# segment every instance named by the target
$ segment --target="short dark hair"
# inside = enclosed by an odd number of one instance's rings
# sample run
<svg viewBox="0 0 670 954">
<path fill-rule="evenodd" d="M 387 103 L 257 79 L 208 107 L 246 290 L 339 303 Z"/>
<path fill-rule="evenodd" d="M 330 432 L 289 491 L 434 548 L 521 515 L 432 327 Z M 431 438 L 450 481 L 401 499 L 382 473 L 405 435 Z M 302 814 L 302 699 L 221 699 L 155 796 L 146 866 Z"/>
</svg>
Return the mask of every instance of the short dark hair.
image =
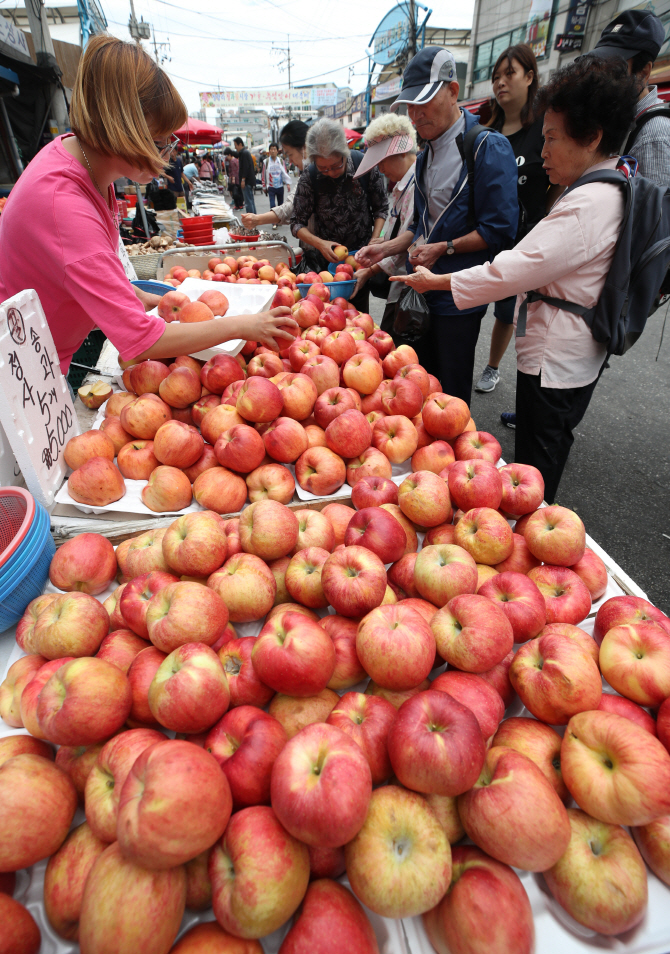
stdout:
<svg viewBox="0 0 670 954">
<path fill-rule="evenodd" d="M 512 69 L 512 60 L 516 60 L 524 71 L 524 74 L 533 73 L 532 81 L 528 88 L 527 99 L 521 111 L 520 118 L 522 126 L 526 127 L 532 124 L 536 118 L 533 108 L 539 85 L 537 62 L 532 49 L 529 44 L 523 43 L 511 46 L 502 52 L 498 58 L 491 72 L 491 82 L 506 60 L 508 70 Z M 493 97 L 492 104 L 492 116 L 488 125 L 500 131 L 504 125 L 505 117 L 504 111 Z"/>
<path fill-rule="evenodd" d="M 279 147 L 277 143 L 275 142 L 271 142 L 268 148 L 269 149 L 273 148 L 273 147 L 279 150 Z"/>
<path fill-rule="evenodd" d="M 564 115 L 565 127 L 569 136 L 581 145 L 587 145 L 601 132 L 600 153 L 608 156 L 618 152 L 635 117 L 639 92 L 635 78 L 628 73 L 627 62 L 618 58 L 603 58 L 591 54 L 579 58 L 554 73 L 548 83 L 539 90 L 535 105 L 538 112 L 543 113 L 550 109 Z"/>
<path fill-rule="evenodd" d="M 240 137 L 235 137 L 234 139 L 234 143 L 239 143 L 244 146 L 244 142 L 242 138 Z"/>
<path fill-rule="evenodd" d="M 632 74 L 640 73 L 648 63 L 654 63 L 654 59 L 649 52 L 642 51 L 635 54 L 631 61 L 631 70 Z"/>
<path fill-rule="evenodd" d="M 309 128 L 306 123 L 299 120 L 292 120 L 283 127 L 280 133 L 280 142 L 284 145 L 301 150 L 305 145 L 307 135 Z"/>
</svg>

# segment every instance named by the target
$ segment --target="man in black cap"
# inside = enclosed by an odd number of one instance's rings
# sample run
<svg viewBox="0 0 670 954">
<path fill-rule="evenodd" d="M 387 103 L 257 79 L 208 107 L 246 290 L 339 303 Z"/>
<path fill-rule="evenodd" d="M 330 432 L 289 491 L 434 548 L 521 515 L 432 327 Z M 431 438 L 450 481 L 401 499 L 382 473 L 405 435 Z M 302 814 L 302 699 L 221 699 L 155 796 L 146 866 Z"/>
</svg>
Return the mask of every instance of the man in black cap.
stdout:
<svg viewBox="0 0 670 954">
<path fill-rule="evenodd" d="M 513 244 L 518 229 L 517 166 L 512 148 L 505 136 L 491 129 L 474 130 L 471 151 L 475 169 L 471 190 L 465 153 L 472 137 L 467 134 L 478 124 L 474 115 L 457 104 L 459 88 L 454 57 L 447 49 L 431 46 L 420 51 L 405 68 L 401 93 L 391 109 L 395 111 L 402 102 L 407 104 L 408 114 L 420 138 L 428 143 L 415 164 L 414 223 L 394 239 L 360 249 L 355 258 L 366 268 L 389 256 L 409 251 L 408 273 L 420 265 L 440 274 L 451 273 L 490 261 L 499 252 Z M 476 342 L 486 308 L 457 309 L 450 291 L 432 291 L 425 296 L 431 315 L 430 330 L 415 346 L 421 365 L 440 379 L 444 391 L 470 403 Z"/>
<path fill-rule="evenodd" d="M 622 154 L 634 156 L 638 161 L 640 174 L 664 187 L 670 186 L 670 107 L 658 97 L 657 87 L 649 84 L 651 70 L 665 39 L 665 30 L 660 19 L 648 10 L 632 9 L 621 14 L 605 27 L 598 42 L 589 55 L 615 56 L 627 61 L 630 73 L 636 77 L 640 92 L 635 122 L 622 149 Z"/>
</svg>

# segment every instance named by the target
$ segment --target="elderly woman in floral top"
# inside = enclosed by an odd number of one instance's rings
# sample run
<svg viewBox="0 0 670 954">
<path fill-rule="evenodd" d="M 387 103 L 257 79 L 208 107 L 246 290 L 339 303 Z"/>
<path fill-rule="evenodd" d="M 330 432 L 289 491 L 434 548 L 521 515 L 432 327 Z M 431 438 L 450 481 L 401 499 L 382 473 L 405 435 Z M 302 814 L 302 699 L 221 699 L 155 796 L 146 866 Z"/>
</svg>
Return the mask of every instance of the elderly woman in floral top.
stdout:
<svg viewBox="0 0 670 954">
<path fill-rule="evenodd" d="M 290 230 L 298 238 L 303 249 L 303 269 L 321 271 L 326 269 L 329 263 L 338 261 L 333 251 L 335 246 L 344 245 L 354 251 L 380 235 L 388 210 L 388 201 L 383 177 L 376 167 L 359 178 L 353 178 L 363 157 L 349 152 L 343 128 L 336 121 L 324 118 L 316 122 L 307 135 L 306 148 L 309 163 L 303 172 L 296 188 Z M 360 310 L 367 311 L 369 294 L 364 288 L 351 303 Z"/>
</svg>

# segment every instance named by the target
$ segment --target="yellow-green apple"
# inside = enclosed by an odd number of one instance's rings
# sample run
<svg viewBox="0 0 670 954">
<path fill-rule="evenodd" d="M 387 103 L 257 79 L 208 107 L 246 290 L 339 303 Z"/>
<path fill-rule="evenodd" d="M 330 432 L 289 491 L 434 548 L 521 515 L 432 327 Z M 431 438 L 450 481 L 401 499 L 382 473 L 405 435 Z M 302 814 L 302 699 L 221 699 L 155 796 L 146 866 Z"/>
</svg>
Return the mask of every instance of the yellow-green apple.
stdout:
<svg viewBox="0 0 670 954">
<path fill-rule="evenodd" d="M 187 409 L 201 397 L 202 387 L 198 376 L 190 367 L 175 367 L 160 384 L 158 393 L 162 400 L 173 409 Z"/>
<path fill-rule="evenodd" d="M 324 723 L 339 700 L 339 695 L 330 689 L 326 688 L 314 695 L 306 697 L 298 697 L 286 695 L 279 693 L 275 695 L 268 708 L 268 712 L 281 724 L 288 738 L 292 738 L 308 725 L 315 723 Z"/>
<path fill-rule="evenodd" d="M 452 851 L 452 880 L 448 891 L 437 906 L 423 915 L 423 924 L 433 948 L 439 952 L 462 952 L 468 954 L 489 949 L 499 954 L 532 954 L 535 948 L 534 925 L 531 904 L 521 881 L 511 868 L 495 860 L 475 846 L 461 846 Z M 487 912 L 487 917 L 482 918 L 481 912 Z"/>
<path fill-rule="evenodd" d="M 243 637 L 239 639 L 232 639 L 218 650 L 219 659 L 226 675 L 230 694 L 230 704 L 231 708 L 238 706 L 250 706 L 264 707 L 272 698 L 275 692 L 269 687 L 264 685 L 258 677 L 251 661 L 251 654 L 255 641 L 255 637 Z"/>
<path fill-rule="evenodd" d="M 387 749 L 387 740 L 390 727 L 396 716 L 396 710 L 392 704 L 384 699 L 358 692 L 346 692 L 325 721 L 345 732 L 363 751 L 370 767 L 373 785 L 378 785 L 388 780 L 393 773 Z"/>
<path fill-rule="evenodd" d="M 290 597 L 305 606 L 315 609 L 328 607 L 328 601 L 324 594 L 321 582 L 321 570 L 329 555 L 329 550 L 315 546 L 311 546 L 300 550 L 293 556 L 286 571 L 285 582 Z"/>
<path fill-rule="evenodd" d="M 347 888 L 333 880 L 323 878 L 310 884 L 300 909 L 294 918 L 293 924 L 282 944 L 282 954 L 312 954 L 326 946 L 333 950 L 355 951 L 359 954 L 379 954 L 379 949 L 373 928 L 362 907 Z"/>
<path fill-rule="evenodd" d="M 203 438 L 211 445 L 215 445 L 221 433 L 237 425 L 244 424 L 245 420 L 240 415 L 233 404 L 223 404 L 218 401 L 218 397 L 214 395 L 209 395 L 194 405 L 194 422 L 200 427 Z"/>
<path fill-rule="evenodd" d="M 503 863 L 530 871 L 545 871 L 562 857 L 570 842 L 570 825 L 566 810 L 555 790 L 535 763 L 516 750 L 503 746 L 495 746 L 487 751 L 481 775 L 470 790 L 461 795 L 458 800 L 458 811 L 467 834 L 477 846 Z"/>
<path fill-rule="evenodd" d="M 388 415 L 402 415 L 411 419 L 422 410 L 423 395 L 419 386 L 409 378 L 399 375 L 385 388 L 381 396 L 381 410 Z"/>
<path fill-rule="evenodd" d="M 312 414 L 318 395 L 315 383 L 307 376 L 301 373 L 290 373 L 277 383 L 283 399 L 283 405 L 282 416 L 302 422 Z M 303 342 L 303 344 L 309 345 L 318 352 L 318 348 L 310 342 Z"/>
<path fill-rule="evenodd" d="M 111 462 L 114 458 L 114 445 L 110 438 L 99 430 L 93 429 L 69 439 L 64 450 L 64 459 L 68 467 L 75 470 L 94 458 L 103 457 Z"/>
<path fill-rule="evenodd" d="M 37 707 L 37 718 L 42 732 L 46 738 L 58 745 L 89 745 L 108 739 L 124 724 L 130 713 L 132 701 L 132 693 L 127 676 L 115 666 L 101 659 L 86 657 L 72 660 L 56 670 L 40 692 Z"/>
<path fill-rule="evenodd" d="M 515 532 L 512 534 L 513 542 L 513 550 L 509 557 L 496 565 L 495 570 L 500 573 L 507 572 L 514 572 L 523 574 L 527 574 L 530 570 L 539 565 L 539 561 L 534 557 L 530 551 L 523 535 Z"/>
<path fill-rule="evenodd" d="M 498 469 L 502 484 L 502 492 L 501 509 L 507 513 L 519 516 L 532 513 L 540 507 L 544 496 L 544 480 L 539 470 L 534 466 L 512 462 Z"/>
<path fill-rule="evenodd" d="M 670 639 L 665 631 L 654 622 L 647 621 L 617 626 L 609 629 L 600 646 L 600 667 L 604 677 L 616 692 L 641 705 L 654 707 L 659 705 L 670 696 Z"/>
<path fill-rule="evenodd" d="M 607 569 L 601 558 L 587 546 L 582 557 L 577 563 L 570 567 L 583 581 L 590 593 L 593 602 L 597 601 L 605 594 L 608 583 Z"/>
<path fill-rule="evenodd" d="M 436 544 L 422 548 L 415 563 L 414 582 L 420 596 L 439 607 L 445 606 L 453 597 L 465 593 L 475 593 L 478 579 L 475 561 L 471 555 L 460 546 L 445 544 Z"/>
<path fill-rule="evenodd" d="M 486 672 L 503 660 L 512 649 L 514 640 L 512 627 L 502 610 L 485 596 L 468 593 L 463 593 L 454 597 L 433 616 L 430 624 L 440 656 L 456 668 L 475 673 Z"/>
<path fill-rule="evenodd" d="M 272 499 L 284 504 L 291 503 L 295 490 L 295 481 L 290 471 L 283 465 L 276 463 L 262 465 L 248 475 L 246 479 L 246 483 L 248 490 L 249 501 L 253 503 L 259 500 Z"/>
<path fill-rule="evenodd" d="M 395 349 L 395 344 L 392 337 L 388 333 L 378 329 L 370 336 L 368 340 L 375 348 L 382 359 L 386 357 L 389 353 Z"/>
<path fill-rule="evenodd" d="M 453 845 L 459 841 L 465 836 L 465 832 L 460 821 L 458 814 L 456 797 L 433 794 L 424 795 L 426 801 L 437 817 L 448 838 L 450 845 Z"/>
<path fill-rule="evenodd" d="M 309 856 L 307 847 L 288 833 L 269 806 L 254 806 L 239 811 L 232 817 L 223 837 L 215 847 L 210 860 L 210 874 L 213 890 L 213 906 L 216 919 L 223 928 L 238 937 L 250 939 L 263 937 L 279 928 L 295 912 L 303 898 L 309 881 Z"/>
<path fill-rule="evenodd" d="M 495 568 L 484 564 L 477 564 L 478 580 L 476 593 L 478 593 L 485 582 L 497 575 L 499 571 Z"/>
<path fill-rule="evenodd" d="M 262 439 L 264 450 L 272 459 L 282 463 L 292 463 L 308 448 L 309 444 L 305 429 L 298 421 L 288 417 L 279 417 L 264 429 Z M 249 469 L 253 469 L 260 464 L 260 461 L 252 461 L 254 467 Z"/>
<path fill-rule="evenodd" d="M 137 757 L 148 747 L 164 740 L 165 736 L 161 732 L 147 728 L 138 728 L 122 732 L 109 740 L 100 750 L 86 780 L 85 793 L 85 808 L 87 821 L 94 836 L 104 842 L 110 843 L 116 840 L 116 832 L 119 800 L 122 787 Z"/>
<path fill-rule="evenodd" d="M 504 717 L 505 705 L 499 693 L 479 676 L 468 672 L 463 672 L 456 670 L 449 670 L 436 677 L 431 684 L 431 690 L 445 692 L 472 711 L 478 722 L 484 739 L 487 743 L 493 736 Z"/>
<path fill-rule="evenodd" d="M 283 405 L 281 393 L 275 384 L 267 378 L 256 375 L 248 378 L 240 389 L 237 396 L 236 409 L 238 413 L 244 420 L 256 423 L 268 422 L 274 420 L 281 412 Z"/>
<path fill-rule="evenodd" d="M 152 393 L 157 394 L 159 389 L 160 382 L 166 378 L 170 373 L 169 369 L 163 362 L 156 360 L 145 360 L 135 365 L 131 368 L 129 376 L 131 388 L 136 394 L 141 395 Z"/>
<path fill-rule="evenodd" d="M 314 419 L 317 425 L 325 430 L 331 422 L 344 412 L 356 408 L 356 403 L 351 391 L 341 387 L 332 387 L 320 394 L 316 400 L 313 409 Z"/>
<path fill-rule="evenodd" d="M 415 609 L 407 607 L 402 603 L 380 606 L 372 610 L 361 620 L 356 637 L 356 653 L 363 667 L 378 686 L 396 691 L 404 691 L 416 686 L 426 678 L 433 667 L 435 656 L 435 640 L 428 623 Z"/>
<path fill-rule="evenodd" d="M 436 474 L 440 473 L 446 468 L 454 464 L 454 453 L 451 447 L 446 441 L 435 440 L 430 443 L 418 447 L 412 457 L 411 464 L 413 472 L 422 471 L 430 471 Z"/>
<path fill-rule="evenodd" d="M 0 893 L 0 922 L 2 926 L 2 949 L 10 954 L 38 954 L 41 948 L 41 934 L 40 929 L 29 910 L 7 893 Z"/>
<path fill-rule="evenodd" d="M 484 507 L 496 510 L 500 505 L 502 494 L 502 482 L 495 465 L 486 460 L 477 459 L 473 460 L 458 460 L 451 467 L 448 474 L 449 493 L 456 506 L 465 511 Z"/>
<path fill-rule="evenodd" d="M 322 567 L 321 581 L 325 596 L 337 614 L 348 617 L 361 617 L 382 603 L 385 594 L 387 582 L 384 565 L 378 556 L 365 547 L 352 545 L 333 552 Z"/>
<path fill-rule="evenodd" d="M 388 734 L 388 750 L 391 764 L 398 779 L 405 786 L 415 791 L 453 796 L 466 791 L 476 782 L 484 762 L 485 743 L 477 718 L 471 710 L 446 693 L 431 689 L 413 695 L 400 708 Z"/>
<path fill-rule="evenodd" d="M 239 526 L 240 540 L 243 550 L 264 560 L 274 560 L 291 553 L 298 539 L 299 526 L 297 516 L 283 504 L 270 499 L 254 502 L 241 513 Z"/>
<path fill-rule="evenodd" d="M 570 623 L 575 625 L 585 619 L 591 608 L 591 596 L 588 589 L 577 574 L 567 567 L 545 564 L 534 568 L 527 573 L 528 577 L 539 589 L 544 599 L 547 623 Z"/>
<path fill-rule="evenodd" d="M 217 654 L 207 645 L 200 642 L 187 642 L 173 650 L 161 664 L 154 677 L 148 691 L 148 702 L 153 718 L 161 725 L 170 730 L 182 733 L 198 733 L 209 729 L 228 710 L 230 695 L 226 675 Z"/>
<path fill-rule="evenodd" d="M 214 451 L 217 461 L 224 467 L 242 474 L 250 472 L 260 465 L 265 456 L 265 445 L 262 436 L 252 427 L 246 424 L 238 424 L 220 434 L 215 444 Z"/>
<path fill-rule="evenodd" d="M 152 646 L 140 652 L 131 665 L 127 674 L 132 694 L 132 702 L 129 723 L 134 726 L 152 726 L 157 725 L 151 713 L 148 702 L 148 692 L 154 676 L 162 662 L 166 658 L 166 654 Z"/>
<path fill-rule="evenodd" d="M 306 509 L 294 511 L 299 527 L 298 538 L 291 555 L 295 555 L 299 551 L 308 547 L 318 547 L 331 552 L 335 544 L 335 535 L 333 526 L 327 515 L 315 510 Z M 351 510 L 347 508 L 350 514 Z"/>
<path fill-rule="evenodd" d="M 372 438 L 372 429 L 366 418 L 359 409 L 350 409 L 345 411 L 328 424 L 325 431 L 326 445 L 335 453 L 346 458 L 352 458 L 360 456 L 371 444 Z"/>
<path fill-rule="evenodd" d="M 594 637 L 599 646 L 608 631 L 614 627 L 623 624 L 653 621 L 670 633 L 670 620 L 659 610 L 646 600 L 635 596 L 620 596 L 611 598 L 604 603 L 597 611 L 594 624 Z"/>
<path fill-rule="evenodd" d="M 197 582 L 179 581 L 162 588 L 151 600 L 147 608 L 145 620 L 150 641 L 162 652 L 169 653 L 186 643 L 200 642 L 210 646 L 218 640 L 227 626 L 229 617 L 227 606 L 221 597 L 212 589 Z"/>
<path fill-rule="evenodd" d="M 208 870 L 212 847 L 201 853 L 185 865 L 187 883 L 186 900 L 186 906 L 193 910 L 201 911 L 211 907 L 212 901 L 212 888 Z"/>
<path fill-rule="evenodd" d="M 544 873 L 544 879 L 553 897 L 579 924 L 602 935 L 613 936 L 630 930 L 643 919 L 647 907 L 648 893 L 646 869 L 640 853 L 630 835 L 618 825 L 602 822 L 577 809 L 569 809 L 571 836 L 569 846 L 560 860 Z"/>
<path fill-rule="evenodd" d="M 260 680 L 275 691 L 295 696 L 311 696 L 325 688 L 333 674 L 335 663 L 335 652 L 332 641 L 320 625 L 299 613 L 289 612 L 274 617 L 265 624 L 258 637 L 252 652 L 252 663 Z"/>
<path fill-rule="evenodd" d="M 263 954 L 263 949 L 257 940 L 244 940 L 227 933 L 215 920 L 202 923 L 196 924 L 188 930 L 170 950 L 171 954 L 215 954 L 220 951 L 224 954 Z M 188 902 L 187 895 L 187 907 L 192 907 Z"/>
<path fill-rule="evenodd" d="M 415 350 L 408 345 L 402 345 L 392 351 L 383 359 L 384 373 L 385 377 L 393 379 L 403 366 L 419 364 L 418 357 Z"/>
<path fill-rule="evenodd" d="M 171 408 L 155 393 L 142 393 L 132 401 L 124 405 L 120 414 L 120 422 L 124 429 L 135 438 L 152 440 L 160 427 L 172 418 Z"/>
<path fill-rule="evenodd" d="M 405 553 L 406 539 L 403 529 L 395 518 L 385 510 L 377 506 L 371 506 L 355 512 L 350 520 L 345 534 L 344 543 L 346 547 L 355 546 L 364 547 L 377 555 L 383 563 L 392 563 L 399 559 Z"/>
<path fill-rule="evenodd" d="M 321 512 L 330 522 L 333 528 L 334 536 L 334 541 L 332 549 L 339 545 L 343 544 L 346 530 L 349 521 L 353 515 L 353 510 L 349 507 L 343 504 L 328 504 Z"/>
<path fill-rule="evenodd" d="M 625 698 L 614 693 L 603 692 L 598 708 L 601 711 L 614 713 L 629 719 L 653 735 L 657 737 L 657 723 L 641 706 Z"/>
<path fill-rule="evenodd" d="M 373 429 L 372 440 L 373 447 L 382 452 L 392 464 L 402 463 L 411 457 L 418 447 L 418 436 L 415 426 L 409 418 L 401 415 L 394 415 L 381 418 L 376 421 Z"/>
<path fill-rule="evenodd" d="M 57 766 L 63 770 L 71 779 L 76 789 L 80 805 L 84 805 L 85 788 L 88 777 L 103 746 L 103 742 L 90 746 L 59 746 L 55 760 Z"/>
<path fill-rule="evenodd" d="M 52 761 L 54 760 L 54 752 L 52 747 L 47 743 L 43 741 L 32 737 L 28 735 L 17 734 L 0 739 L 0 765 L 17 755 L 24 754 L 29 754 L 38 755 Z"/>
<path fill-rule="evenodd" d="M 208 576 L 223 565 L 227 554 L 227 538 L 224 523 L 212 510 L 184 515 L 173 522 L 166 530 L 162 540 L 162 550 L 167 567 L 175 573 L 196 576 Z"/>
<path fill-rule="evenodd" d="M 278 354 L 272 352 L 268 353 L 264 352 L 254 356 L 249 363 L 247 369 L 249 376 L 259 376 L 267 378 L 271 378 L 283 371 L 283 366 L 282 361 Z"/>
<path fill-rule="evenodd" d="M 456 544 L 469 552 L 476 562 L 494 566 L 511 556 L 513 548 L 513 533 L 506 520 L 497 510 L 487 507 L 479 507 L 468 510 L 457 523 L 454 536 Z"/>
<path fill-rule="evenodd" d="M 177 512 L 184 509 L 191 504 L 193 494 L 190 482 L 187 476 L 177 467 L 166 465 L 161 465 L 151 472 L 147 484 L 142 490 L 141 494 L 142 502 L 151 510 L 156 513 Z M 215 473 L 213 470 L 205 473 Z"/>
<path fill-rule="evenodd" d="M 125 586 L 119 602 L 120 611 L 126 626 L 143 638 L 148 638 L 148 629 L 146 619 L 149 603 L 156 594 L 171 584 L 179 582 L 179 578 L 175 574 L 160 570 L 155 570 L 134 578 Z"/>
<path fill-rule="evenodd" d="M 656 876 L 667 885 L 670 885 L 670 814 L 660 817 L 644 826 L 634 827 L 632 831 L 635 840 L 645 862 Z"/>
<path fill-rule="evenodd" d="M 322 847 L 336 847 L 347 844 L 360 829 L 365 819 L 372 790 L 371 771 L 366 757 L 360 747 L 340 729 L 330 724 L 314 723 L 305 727 L 287 743 L 276 759 L 272 770 L 271 789 L 272 806 L 279 820 L 292 835 L 307 844 Z"/>
<path fill-rule="evenodd" d="M 309 359 L 321 354 L 320 346 L 310 340 L 300 338 L 295 340 L 289 347 L 289 358 L 293 372 L 301 372 L 303 364 Z"/>
<path fill-rule="evenodd" d="M 657 729 L 658 737 L 667 750 L 670 752 L 670 704 L 667 699 L 659 708 L 657 714 Z"/>
<path fill-rule="evenodd" d="M 209 732 L 205 741 L 205 749 L 212 754 L 219 764 L 229 783 L 235 809 L 270 803 L 270 778 L 275 761 L 287 742 L 287 735 L 283 727 L 273 716 L 254 706 L 243 705 L 227 713 Z"/>
<path fill-rule="evenodd" d="M 442 524 L 450 519 L 453 513 L 451 503 L 449 490 L 444 480 L 430 470 L 420 470 L 409 475 L 400 485 L 398 492 L 398 503 L 403 514 L 412 522 L 422 527 L 433 527 Z"/>
<path fill-rule="evenodd" d="M 119 470 L 109 459 L 96 456 L 72 472 L 68 479 L 68 492 L 71 498 L 77 502 L 98 507 L 104 507 L 124 496 L 125 492 L 125 483 Z"/>
<path fill-rule="evenodd" d="M 553 505 L 538 510 L 531 516 L 525 526 L 523 533 L 531 551 L 538 559 L 548 564 L 567 567 L 574 565 L 583 557 L 585 549 L 585 529 L 581 518 L 573 511 L 557 505 Z"/>
<path fill-rule="evenodd" d="M 79 934 L 79 922 L 85 883 L 96 860 L 106 848 L 108 843 L 97 837 L 87 823 L 85 822 L 72 830 L 65 841 L 49 860 L 44 877 L 44 906 L 46 915 L 51 926 L 60 937 L 69 941 L 77 941 Z"/>
<path fill-rule="evenodd" d="M 34 650 L 49 660 L 55 660 L 65 655 L 76 656 L 88 656 L 96 652 L 109 629 L 109 615 L 100 602 L 90 595 L 78 592 L 60 595 L 42 607 L 32 632 L 31 641 Z"/>
<path fill-rule="evenodd" d="M 539 634 L 546 622 L 546 607 L 544 598 L 537 586 L 526 574 L 513 571 L 507 571 L 498 574 L 483 584 L 478 591 L 480 595 L 497 603 L 511 624 L 515 642 L 523 642 Z"/>
<path fill-rule="evenodd" d="M 629 719 L 613 713 L 600 711 L 581 712 L 570 720 L 564 736 L 561 751 L 562 772 L 570 793 L 584 810 L 594 817 L 611 824 L 632 825 L 644 825 L 670 812 L 670 756 L 659 740 Z"/>
<path fill-rule="evenodd" d="M 208 578 L 207 586 L 215 591 L 223 600 L 229 611 L 230 621 L 234 623 L 248 622 L 262 618 L 273 607 L 277 586 L 272 572 L 262 559 L 252 554 L 238 553 L 230 557 L 223 566 Z"/>
<path fill-rule="evenodd" d="M 379 507 L 384 503 L 398 503 L 398 486 L 390 479 L 376 475 L 362 478 L 355 483 L 352 492 L 352 502 L 357 510 L 372 507 Z"/>
<path fill-rule="evenodd" d="M 166 533 L 166 528 L 156 528 L 147 531 L 128 541 L 128 547 L 123 558 L 118 557 L 121 547 L 117 548 L 117 560 L 123 576 L 130 580 L 138 576 L 157 570 L 168 571 L 169 567 L 166 562 L 162 547 L 162 542 Z"/>
<path fill-rule="evenodd" d="M 480 673 L 478 675 L 493 686 L 500 693 L 507 709 L 516 698 L 516 694 L 509 679 L 509 670 L 514 654 L 513 650 L 499 663 L 486 672 Z"/>
<path fill-rule="evenodd" d="M 369 476 L 377 476 L 390 479 L 392 475 L 392 464 L 386 455 L 374 447 L 368 447 L 359 457 L 348 459 L 346 463 L 346 476 L 348 484 L 353 488 L 359 480 Z"/>
<path fill-rule="evenodd" d="M 598 666 L 590 655 L 575 642 L 558 635 L 545 635 L 526 643 L 516 653 L 509 670 L 510 681 L 525 706 L 535 717 L 548 724 L 555 725 L 565 725 L 578 713 L 598 708 L 602 693 L 602 682 Z"/>
<path fill-rule="evenodd" d="M 356 638 L 358 626 L 358 621 L 334 614 L 329 614 L 322 618 L 319 622 L 331 639 L 335 650 L 335 669 L 327 687 L 332 690 L 348 689 L 366 678 L 366 673 L 358 657 L 356 650 Z"/>
<path fill-rule="evenodd" d="M 7 725 L 18 728 L 23 728 L 20 710 L 20 702 L 23 691 L 28 684 L 47 661 L 45 657 L 38 654 L 30 654 L 19 659 L 10 666 L 5 679 L 0 686 L 0 716 Z"/>
<path fill-rule="evenodd" d="M 85 533 L 77 536 L 63 544 L 56 552 L 49 567 L 49 578 L 54 586 L 63 591 L 80 591 L 94 596 L 106 590 L 115 577 L 117 570 L 117 562 L 111 542 L 100 534 L 92 533 Z"/>
<path fill-rule="evenodd" d="M 319 395 L 331 388 L 338 387 L 340 380 L 340 370 L 338 364 L 331 358 L 321 353 L 313 355 L 303 362 L 300 368 L 300 373 L 304 374 L 311 379 Z M 327 333 L 320 336 L 322 340 L 327 337 Z M 326 329 L 318 329 L 323 331 Z"/>
<path fill-rule="evenodd" d="M 399 600 L 403 600 L 407 598 L 419 598 L 419 593 L 415 586 L 414 577 L 414 571 L 417 557 L 417 553 L 405 553 L 400 559 L 391 566 L 387 572 L 388 583 L 391 587 Z"/>
<path fill-rule="evenodd" d="M 145 954 L 161 954 L 169 950 L 177 935 L 185 909 L 186 877 L 183 865 L 162 871 L 148 870 L 133 863 L 122 855 L 119 843 L 113 843 L 95 861 L 85 884 L 79 924 L 79 943 L 82 954 L 135 954 L 140 950 Z"/>
<path fill-rule="evenodd" d="M 200 370 L 200 379 L 204 387 L 212 394 L 221 395 L 228 386 L 236 381 L 243 381 L 245 377 L 244 372 L 236 360 L 229 355 L 217 354 L 208 360 Z"/>
<path fill-rule="evenodd" d="M 327 447 L 310 447 L 297 460 L 295 464 L 296 479 L 301 488 L 317 496 L 329 496 L 336 492 L 346 480 L 346 467 L 342 458 Z"/>
<path fill-rule="evenodd" d="M 215 758 L 202 748 L 181 740 L 165 740 L 144 750 L 135 761 L 125 781 L 120 795 L 117 828 L 118 841 L 124 858 L 145 868 L 162 870 L 180 865 L 195 857 L 214 843 L 224 831 L 232 810 L 230 787 Z"/>
<path fill-rule="evenodd" d="M 435 906 L 447 891 L 451 877 L 451 849 L 445 832 L 436 815 L 422 796 L 394 785 L 379 787 L 373 792 L 365 822 L 358 834 L 345 848 L 346 869 L 351 888 L 360 901 L 373 911 L 385 917 L 401 918 L 415 916 Z"/>
<path fill-rule="evenodd" d="M 431 393 L 423 405 L 422 414 L 422 419 L 428 433 L 434 437 L 443 440 L 453 440 L 463 432 L 470 417 L 469 408 L 463 400 L 443 393 Z"/>
<path fill-rule="evenodd" d="M 77 807 L 77 793 L 70 777 L 50 760 L 37 755 L 21 754 L 9 759 L 0 766 L 0 871 L 15 871 L 28 867 L 53 854 L 65 840 Z"/>
<path fill-rule="evenodd" d="M 492 746 L 506 746 L 519 752 L 531 760 L 542 772 L 563 802 L 567 801 L 570 795 L 562 776 L 560 755 L 562 738 L 554 728 L 536 720 L 525 717 L 513 717 L 504 720 L 500 725 L 493 739 Z"/>
<path fill-rule="evenodd" d="M 219 514 L 237 513 L 241 510 L 247 498 L 247 485 L 243 477 L 223 467 L 219 467 L 206 470 L 197 477 L 193 485 L 192 492 L 194 499 L 204 508 Z"/>
<path fill-rule="evenodd" d="M 346 361 L 342 369 L 342 378 L 346 387 L 354 389 L 364 395 L 373 393 L 382 382 L 384 374 L 382 367 L 378 359 L 369 354 L 363 353 L 357 353 Z"/>
</svg>

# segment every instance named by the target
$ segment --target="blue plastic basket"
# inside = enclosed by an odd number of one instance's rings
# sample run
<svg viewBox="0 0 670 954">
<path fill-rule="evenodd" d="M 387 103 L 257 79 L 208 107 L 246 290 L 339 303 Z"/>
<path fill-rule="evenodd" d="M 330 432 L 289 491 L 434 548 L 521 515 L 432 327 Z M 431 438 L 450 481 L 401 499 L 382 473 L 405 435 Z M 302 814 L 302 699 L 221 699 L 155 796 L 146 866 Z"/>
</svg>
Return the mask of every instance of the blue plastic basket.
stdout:
<svg viewBox="0 0 670 954">
<path fill-rule="evenodd" d="M 135 287 L 144 292 L 150 294 L 163 295 L 170 291 L 175 291 L 174 286 L 168 284 L 157 280 L 140 280 L 138 279 L 131 282 Z"/>
<path fill-rule="evenodd" d="M 330 300 L 332 301 L 337 297 L 341 297 L 349 301 L 356 284 L 356 280 L 325 283 L 330 292 Z M 300 292 L 302 298 L 305 298 L 311 285 L 307 284 L 298 284 L 297 286 Z"/>
<path fill-rule="evenodd" d="M 16 554 L 18 559 L 13 561 L 12 570 L 0 579 L 0 632 L 3 632 L 18 623 L 30 602 L 41 594 L 48 580 L 50 564 L 56 550 L 55 544 L 50 532 L 50 518 L 48 512 L 40 505 L 36 503 L 36 514 L 29 533 Z"/>
</svg>

